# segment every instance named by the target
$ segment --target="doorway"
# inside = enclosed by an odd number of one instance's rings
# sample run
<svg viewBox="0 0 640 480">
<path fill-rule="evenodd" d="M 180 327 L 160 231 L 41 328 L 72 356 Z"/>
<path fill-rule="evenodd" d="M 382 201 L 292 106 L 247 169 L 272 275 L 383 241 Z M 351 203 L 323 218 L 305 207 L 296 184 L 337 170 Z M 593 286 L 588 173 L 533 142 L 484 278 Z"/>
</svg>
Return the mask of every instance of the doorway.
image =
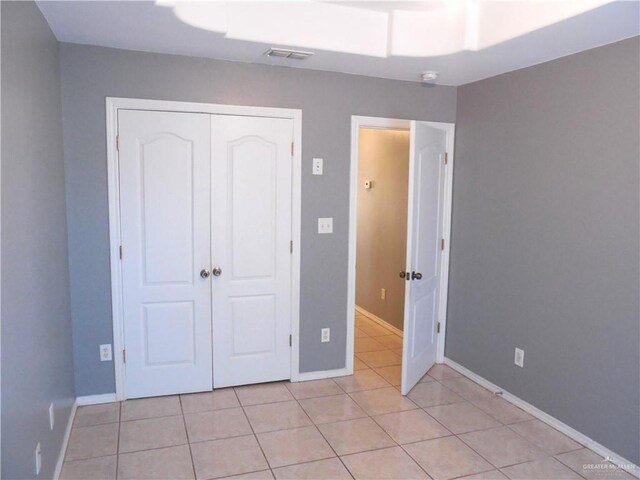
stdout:
<svg viewBox="0 0 640 480">
<path fill-rule="evenodd" d="M 388 362 L 376 358 L 386 356 L 395 368 L 380 372 L 394 375 L 397 384 L 398 362 L 400 366 L 400 391 L 406 395 L 434 363 L 442 363 L 444 359 L 444 339 L 446 328 L 446 308 L 448 273 L 454 131 L 454 124 L 353 116 L 352 122 L 351 191 L 350 204 L 347 366 L 349 370 L 374 367 Z M 393 255 L 398 280 L 403 282 L 404 298 L 401 324 L 387 311 L 387 320 L 358 304 L 366 302 L 383 313 L 380 304 L 387 295 L 386 288 L 378 284 L 366 299 L 357 280 L 364 277 L 359 270 L 371 271 L 371 263 L 384 264 L 380 252 L 367 258 L 359 258 L 359 248 L 378 239 L 362 238 L 368 227 L 370 236 L 377 234 L 370 226 L 360 230 L 360 194 L 362 189 L 374 192 L 377 180 L 361 178 L 360 172 L 369 168 L 360 150 L 367 152 L 367 139 L 374 129 L 387 131 L 387 137 L 393 132 L 408 131 L 408 171 L 406 187 L 406 203 L 386 199 L 369 213 L 369 218 L 384 217 L 385 209 L 398 209 L 401 215 L 406 215 L 405 258 L 403 262 Z M 391 355 L 400 355 L 399 349 L 382 354 L 364 354 L 362 349 L 375 348 L 385 344 L 371 335 L 365 338 L 367 322 L 372 322 L 379 327 L 398 334 L 402 331 L 402 351 L 399 360 Z M 402 228 L 397 226 L 397 235 L 386 235 L 402 242 Z M 396 171 L 380 178 L 387 182 L 402 172 Z M 385 151 L 378 144 L 378 152 Z M 376 329 L 368 327 L 374 334 Z M 379 330 L 378 337 L 384 337 Z M 388 240 L 382 244 L 390 245 Z M 362 200 L 369 203 L 371 199 Z"/>
<path fill-rule="evenodd" d="M 299 169 L 295 165 L 295 139 L 299 137 L 299 113 L 291 111 L 120 99 L 107 99 L 115 148 L 109 152 L 110 194 L 110 217 L 117 258 L 112 258 L 114 313 L 114 348 L 122 351 L 122 357 L 115 356 L 117 399 L 206 391 L 213 388 L 290 379 L 297 376 L 297 350 L 291 341 L 298 330 L 299 262 Z"/>
<path fill-rule="evenodd" d="M 405 290 L 405 280 L 398 275 L 405 262 L 407 241 L 407 210 L 409 167 L 409 129 L 359 128 L 358 161 L 356 266 L 356 283 L 354 365 L 355 370 L 369 368 L 393 385 L 399 387 L 401 383 Z"/>
</svg>

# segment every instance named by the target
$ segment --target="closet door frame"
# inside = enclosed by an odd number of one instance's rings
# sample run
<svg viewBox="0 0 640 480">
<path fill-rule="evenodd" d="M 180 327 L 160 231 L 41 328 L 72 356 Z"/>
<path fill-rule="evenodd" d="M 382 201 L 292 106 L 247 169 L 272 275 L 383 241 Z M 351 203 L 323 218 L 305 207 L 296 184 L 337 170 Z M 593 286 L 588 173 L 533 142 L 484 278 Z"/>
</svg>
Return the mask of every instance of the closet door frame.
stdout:
<svg viewBox="0 0 640 480">
<path fill-rule="evenodd" d="M 302 111 L 298 109 L 289 109 L 171 101 L 106 97 L 106 126 L 110 256 L 111 290 L 111 303 L 113 326 L 113 361 L 115 376 L 115 397 L 108 400 L 126 400 L 125 390 L 124 329 L 123 304 L 122 300 L 123 290 L 120 251 L 121 244 L 118 149 L 118 109 L 137 110 L 261 117 L 291 119 L 293 123 L 292 202 L 292 243 L 291 284 L 291 381 L 298 381 L 303 378 L 299 371 L 300 283 L 301 206 L 301 162 L 302 140 Z"/>
</svg>

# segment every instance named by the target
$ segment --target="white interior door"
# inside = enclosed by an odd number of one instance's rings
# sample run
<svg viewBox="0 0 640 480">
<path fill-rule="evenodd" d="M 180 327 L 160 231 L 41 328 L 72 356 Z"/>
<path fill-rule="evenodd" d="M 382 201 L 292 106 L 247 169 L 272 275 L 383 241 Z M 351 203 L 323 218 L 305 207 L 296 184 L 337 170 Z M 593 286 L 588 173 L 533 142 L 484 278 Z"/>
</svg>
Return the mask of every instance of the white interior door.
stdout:
<svg viewBox="0 0 640 480">
<path fill-rule="evenodd" d="M 125 379 L 126 397 L 131 398 L 208 390 L 212 388 L 211 305 L 210 279 L 202 278 L 199 271 L 210 267 L 210 115 L 200 114 L 120 110 L 118 116 L 123 295 L 124 343 L 126 350 Z"/>
<path fill-rule="evenodd" d="M 291 253 L 292 155 L 293 121 L 288 119 L 230 116 L 212 116 L 212 263 L 214 267 L 213 289 L 214 387 L 221 387 L 290 379 L 291 275 Z"/>
<path fill-rule="evenodd" d="M 441 242 L 443 226 L 444 182 L 446 132 L 414 120 L 411 124 L 410 141 L 409 198 L 407 241 L 407 265 L 409 277 L 405 294 L 405 306 L 402 375 L 402 394 L 407 394 L 435 362 L 437 347 L 437 329 L 441 267 Z"/>
</svg>

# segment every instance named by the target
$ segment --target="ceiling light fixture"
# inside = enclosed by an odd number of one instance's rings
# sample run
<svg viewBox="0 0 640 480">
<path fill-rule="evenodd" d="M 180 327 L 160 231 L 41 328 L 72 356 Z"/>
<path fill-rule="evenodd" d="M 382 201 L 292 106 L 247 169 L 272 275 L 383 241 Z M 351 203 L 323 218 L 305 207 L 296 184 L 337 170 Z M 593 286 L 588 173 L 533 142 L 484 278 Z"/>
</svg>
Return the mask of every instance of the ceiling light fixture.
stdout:
<svg viewBox="0 0 640 480">
<path fill-rule="evenodd" d="M 271 57 L 277 57 L 291 59 L 300 60 L 304 60 L 308 58 L 313 55 L 313 52 L 293 50 L 288 49 L 276 48 L 271 47 L 267 50 L 264 55 Z"/>
</svg>

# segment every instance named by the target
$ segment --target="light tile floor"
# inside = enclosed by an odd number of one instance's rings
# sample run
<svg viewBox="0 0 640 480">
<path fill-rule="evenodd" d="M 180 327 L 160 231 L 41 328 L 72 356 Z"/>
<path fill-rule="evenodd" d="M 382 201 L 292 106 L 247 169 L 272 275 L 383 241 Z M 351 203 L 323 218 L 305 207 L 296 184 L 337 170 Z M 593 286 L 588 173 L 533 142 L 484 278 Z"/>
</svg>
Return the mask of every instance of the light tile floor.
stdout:
<svg viewBox="0 0 640 480">
<path fill-rule="evenodd" d="M 601 479 L 634 478 L 622 470 L 584 469 L 584 464 L 607 464 L 598 455 L 445 366 L 436 364 L 406 398 L 400 395 L 399 337 L 359 314 L 356 319 L 356 370 L 353 376 L 300 383 L 282 382 L 218 390 L 204 393 L 137 400 L 78 408 L 62 472 L 61 479 L 206 479 L 223 478 L 266 479 L 457 479 Z"/>
</svg>

